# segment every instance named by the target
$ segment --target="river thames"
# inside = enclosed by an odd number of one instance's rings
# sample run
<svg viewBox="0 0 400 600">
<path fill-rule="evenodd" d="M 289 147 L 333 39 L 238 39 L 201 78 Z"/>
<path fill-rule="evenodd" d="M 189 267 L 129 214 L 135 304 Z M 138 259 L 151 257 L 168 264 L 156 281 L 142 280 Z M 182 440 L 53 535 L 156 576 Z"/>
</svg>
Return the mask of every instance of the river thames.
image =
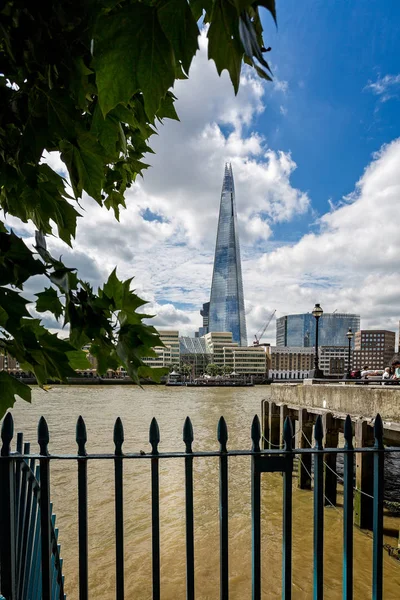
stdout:
<svg viewBox="0 0 400 600">
<path fill-rule="evenodd" d="M 251 449 L 250 427 L 253 415 L 260 412 L 260 401 L 268 392 L 268 387 L 240 388 L 169 388 L 162 386 L 149 386 L 142 390 L 132 386 L 55 386 L 46 392 L 34 388 L 32 405 L 18 400 L 12 412 L 15 420 L 15 431 L 22 431 L 36 453 L 37 420 L 44 414 L 50 428 L 50 453 L 76 453 L 75 426 L 79 414 L 85 418 L 88 436 L 87 452 L 113 452 L 113 428 L 116 417 L 121 416 L 125 433 L 124 452 L 149 452 L 148 431 L 152 416 L 157 418 L 161 433 L 160 451 L 183 451 L 182 428 L 187 414 L 191 417 L 194 430 L 193 450 L 217 450 L 216 429 L 219 416 L 224 415 L 228 426 L 228 449 Z M 150 460 L 126 460 L 124 464 L 125 596 L 129 600 L 151 600 L 151 537 Z M 90 461 L 88 465 L 89 523 L 89 597 L 111 599 L 115 596 L 114 499 L 112 461 Z M 182 459 L 160 460 L 161 578 L 161 599 L 176 600 L 185 598 L 185 544 L 184 463 Z M 219 565 L 218 458 L 196 458 L 194 463 L 195 557 L 196 597 L 203 600 L 219 599 Z M 251 560 L 250 461 L 248 457 L 231 457 L 229 465 L 229 553 L 230 595 L 231 600 L 244 600 L 251 597 Z M 51 490 L 59 531 L 67 598 L 78 599 L 77 518 L 77 465 L 71 461 L 52 461 Z M 278 474 L 264 474 L 262 480 L 262 576 L 263 598 L 274 600 L 281 597 L 282 477 Z M 312 594 L 312 493 L 297 489 L 293 481 L 293 600 L 309 599 Z M 339 508 L 325 508 L 325 599 L 341 599 L 342 547 L 342 491 L 339 486 Z M 372 537 L 354 528 L 354 598 L 361 600 L 371 597 Z M 391 600 L 400 599 L 400 563 L 384 552 L 384 599 Z M 400 521 L 386 517 L 385 526 L 389 535 L 385 540 L 395 546 L 394 532 Z"/>
</svg>

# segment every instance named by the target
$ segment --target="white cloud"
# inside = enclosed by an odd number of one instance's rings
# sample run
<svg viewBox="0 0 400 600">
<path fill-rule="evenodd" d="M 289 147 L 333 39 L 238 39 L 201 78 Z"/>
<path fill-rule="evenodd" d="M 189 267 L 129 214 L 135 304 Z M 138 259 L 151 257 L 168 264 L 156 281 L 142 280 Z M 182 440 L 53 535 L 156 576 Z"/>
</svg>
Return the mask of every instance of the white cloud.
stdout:
<svg viewBox="0 0 400 600">
<path fill-rule="evenodd" d="M 379 327 L 393 329 L 398 327 L 400 296 L 400 283 L 398 277 L 398 268 L 400 252 L 400 239 L 397 221 L 397 208 L 400 195 L 400 173 L 398 167 L 400 159 L 400 138 L 385 146 L 377 153 L 356 185 L 354 192 L 345 199 L 345 203 L 320 218 L 320 232 L 307 234 L 297 244 L 280 248 L 253 260 L 246 270 L 246 287 L 250 303 L 257 307 L 257 297 L 262 294 L 267 298 L 266 307 L 278 309 L 277 316 L 293 312 L 309 311 L 317 300 L 326 311 L 353 312 L 361 314 L 363 327 Z"/>
<path fill-rule="evenodd" d="M 277 308 L 277 315 L 310 310 L 319 301 L 327 312 L 335 310 L 361 313 L 363 326 L 397 328 L 400 287 L 398 275 L 400 244 L 397 209 L 400 192 L 400 139 L 384 147 L 374 156 L 352 192 L 319 219 L 317 232 L 305 234 L 296 244 L 274 245 L 273 234 L 275 224 L 293 220 L 308 211 L 312 219 L 310 197 L 290 184 L 296 157 L 268 146 L 267 140 L 254 129 L 255 119 L 264 111 L 269 114 L 265 103 L 278 102 L 273 85 L 263 84 L 246 70 L 239 93 L 235 99 L 227 73 L 218 78 L 213 64 L 206 61 L 205 38 L 201 38 L 202 50 L 195 59 L 190 79 L 176 84 L 177 108 L 182 122 L 167 122 L 152 141 L 156 154 L 149 157 L 152 167 L 127 195 L 127 209 L 122 211 L 120 224 L 88 197 L 82 202 L 86 218 L 80 219 L 74 254 L 54 238 L 49 240 L 49 247 L 56 255 L 64 254 L 69 263 L 81 267 L 88 278 L 97 286 L 117 264 L 119 276 L 126 278 L 134 276 L 134 288 L 150 302 L 145 312 L 157 313 L 156 326 L 179 328 L 183 334 L 191 333 L 202 323 L 198 310 L 209 297 L 220 194 L 225 161 L 232 161 L 235 179 L 249 341 L 264 324 L 273 310 Z M 267 331 L 267 339 L 274 341 L 274 321 Z M 152 212 L 158 216 L 156 220 L 145 220 Z M 33 235 L 28 225 L 26 235 Z"/>
<path fill-rule="evenodd" d="M 400 74 L 394 75 L 388 74 L 382 77 L 380 75 L 375 82 L 371 81 L 370 80 L 364 89 L 370 91 L 374 94 L 380 97 L 380 102 L 385 102 L 391 98 L 397 95 L 396 93 L 400 85 Z"/>
</svg>

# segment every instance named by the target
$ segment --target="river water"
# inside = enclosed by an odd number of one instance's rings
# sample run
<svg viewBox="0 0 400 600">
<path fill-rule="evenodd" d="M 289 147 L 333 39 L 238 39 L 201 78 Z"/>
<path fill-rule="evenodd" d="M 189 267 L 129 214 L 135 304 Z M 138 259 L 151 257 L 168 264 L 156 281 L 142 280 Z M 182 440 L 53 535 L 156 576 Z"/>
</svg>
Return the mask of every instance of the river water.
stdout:
<svg viewBox="0 0 400 600">
<path fill-rule="evenodd" d="M 187 414 L 192 418 L 195 440 L 193 448 L 197 450 L 217 450 L 216 429 L 219 416 L 224 415 L 228 425 L 229 449 L 250 449 L 250 428 L 253 415 L 260 412 L 260 403 L 266 388 L 169 388 L 161 386 L 149 386 L 142 390 L 132 386 L 55 386 L 46 392 L 35 388 L 31 406 L 19 400 L 13 409 L 16 431 L 23 431 L 34 452 L 38 417 L 45 415 L 50 429 L 50 453 L 76 452 L 75 425 L 79 414 L 85 418 L 88 435 L 87 452 L 113 452 L 113 427 L 117 415 L 122 418 L 125 434 L 124 452 L 149 451 L 148 430 L 152 417 L 157 417 L 161 435 L 160 451 L 183 450 L 182 427 Z M 151 535 L 150 460 L 126 460 L 124 466 L 125 586 L 127 600 L 151 600 Z M 115 567 L 113 469 L 112 461 L 91 461 L 88 466 L 89 488 L 89 570 L 90 598 L 115 598 Z M 185 600 L 184 460 L 160 460 L 161 578 L 161 599 L 166 600 Z M 196 597 L 202 600 L 219 599 L 218 458 L 197 458 L 194 462 Z M 246 457 L 231 457 L 229 467 L 229 548 L 230 596 L 231 600 L 244 600 L 251 597 L 251 560 L 250 459 Z M 78 599 L 77 502 L 76 462 L 52 461 L 51 488 L 64 563 L 65 589 L 69 598 Z M 263 599 L 280 599 L 281 583 L 282 477 L 278 474 L 264 474 L 262 484 L 262 575 Z M 312 598 L 312 493 L 297 489 L 294 482 L 293 511 L 293 564 L 294 600 Z M 325 599 L 341 599 L 342 512 L 340 508 L 325 508 Z M 363 600 L 371 597 L 372 539 L 369 535 L 354 528 L 355 599 Z M 400 599 L 400 564 L 384 552 L 384 599 Z M 395 530 L 399 528 L 399 520 L 385 517 L 386 541 L 395 546 Z M 343 498 L 339 492 L 339 505 Z"/>
</svg>

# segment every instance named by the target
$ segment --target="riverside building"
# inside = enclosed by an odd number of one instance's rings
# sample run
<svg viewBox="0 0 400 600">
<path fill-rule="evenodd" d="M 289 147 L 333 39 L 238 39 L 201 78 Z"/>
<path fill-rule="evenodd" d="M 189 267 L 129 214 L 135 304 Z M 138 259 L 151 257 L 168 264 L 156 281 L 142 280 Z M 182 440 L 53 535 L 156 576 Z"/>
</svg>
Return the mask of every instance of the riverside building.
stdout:
<svg viewBox="0 0 400 600">
<path fill-rule="evenodd" d="M 393 355 L 395 351 L 395 332 L 386 330 L 360 330 L 355 335 L 355 345 L 353 355 L 353 369 L 361 369 L 366 365 L 371 369 L 383 370 L 386 366 L 390 366 Z"/>
<path fill-rule="evenodd" d="M 247 346 L 247 336 L 240 252 L 239 242 L 233 173 L 231 163 L 226 163 L 221 196 L 220 207 L 210 299 L 208 321 L 208 332 L 231 332 L 233 341 L 242 346 Z"/>
<path fill-rule="evenodd" d="M 313 347 L 315 343 L 315 325 L 316 321 L 311 313 L 285 315 L 276 320 L 276 347 Z M 360 316 L 355 314 L 339 313 L 324 313 L 319 321 L 319 346 L 345 346 L 347 341 L 346 335 L 350 327 L 354 334 L 360 330 Z M 351 345 L 354 347 L 354 338 Z"/>
<path fill-rule="evenodd" d="M 275 379 L 303 379 L 308 377 L 308 373 L 314 366 L 314 348 L 301 346 L 295 347 L 270 347 L 270 376 Z"/>
</svg>

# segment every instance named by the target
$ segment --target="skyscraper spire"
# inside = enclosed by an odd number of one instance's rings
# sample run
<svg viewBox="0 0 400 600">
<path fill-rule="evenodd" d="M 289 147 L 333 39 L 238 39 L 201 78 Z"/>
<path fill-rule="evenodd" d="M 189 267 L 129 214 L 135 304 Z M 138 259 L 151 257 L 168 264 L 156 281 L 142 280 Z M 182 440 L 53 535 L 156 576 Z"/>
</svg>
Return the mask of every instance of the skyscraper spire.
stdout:
<svg viewBox="0 0 400 600">
<path fill-rule="evenodd" d="M 209 315 L 209 332 L 232 332 L 233 341 L 238 342 L 242 346 L 247 346 L 247 336 L 244 305 L 244 301 L 239 240 L 237 226 L 237 220 L 234 183 L 231 163 L 226 162 L 221 197 L 214 265 L 211 291 Z"/>
</svg>

